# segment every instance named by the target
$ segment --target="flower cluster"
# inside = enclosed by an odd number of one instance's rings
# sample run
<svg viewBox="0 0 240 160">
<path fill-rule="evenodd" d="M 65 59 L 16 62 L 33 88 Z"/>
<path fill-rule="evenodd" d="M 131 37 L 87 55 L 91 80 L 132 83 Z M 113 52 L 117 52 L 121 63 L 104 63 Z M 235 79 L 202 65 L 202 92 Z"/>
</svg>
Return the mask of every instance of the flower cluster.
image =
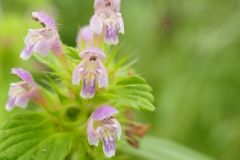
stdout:
<svg viewBox="0 0 240 160">
<path fill-rule="evenodd" d="M 77 46 L 80 52 L 81 61 L 72 72 L 72 85 L 81 86 L 81 90 L 80 97 L 83 99 L 92 99 L 99 88 L 108 88 L 108 72 L 104 64 L 106 54 L 98 47 L 103 43 L 110 45 L 118 45 L 118 33 L 124 33 L 124 28 L 123 19 L 120 12 L 120 0 L 95 0 L 94 6 L 95 12 L 90 21 L 90 25 L 85 27 L 81 28 L 77 37 Z M 58 57 L 65 55 L 62 43 L 59 36 L 56 23 L 54 19 L 46 13 L 41 11 L 42 12 L 33 12 L 32 15 L 33 19 L 41 24 L 43 28 L 37 29 L 30 29 L 25 39 L 25 47 L 21 53 L 20 57 L 24 60 L 29 59 L 34 52 L 42 56 L 47 56 L 49 52 L 53 52 Z M 100 105 L 91 115 L 88 121 L 87 132 L 88 141 L 90 145 L 98 146 L 99 140 L 102 142 L 103 150 L 107 158 L 115 156 L 115 140 L 120 139 L 121 133 L 121 126 L 118 120 L 114 117 L 118 112 L 117 108 L 107 105 Z M 16 83 L 12 83 L 9 92 L 9 99 L 6 108 L 10 112 L 15 106 L 25 108 L 30 100 L 37 103 L 36 99 L 41 95 L 41 91 L 29 72 L 20 68 L 12 68 L 12 73 L 18 76 L 23 81 Z"/>
</svg>

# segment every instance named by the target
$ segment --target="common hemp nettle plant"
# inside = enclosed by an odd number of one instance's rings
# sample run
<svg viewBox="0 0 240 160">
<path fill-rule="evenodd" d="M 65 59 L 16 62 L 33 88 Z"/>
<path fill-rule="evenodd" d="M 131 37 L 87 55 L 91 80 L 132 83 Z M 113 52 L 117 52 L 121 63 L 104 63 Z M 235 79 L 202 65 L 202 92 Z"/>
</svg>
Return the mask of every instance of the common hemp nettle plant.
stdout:
<svg viewBox="0 0 240 160">
<path fill-rule="evenodd" d="M 19 78 L 19 82 L 10 83 L 9 96 L 6 106 L 7 111 L 16 110 L 16 107 L 24 108 L 8 118 L 1 126 L 0 131 L 0 160 L 68 160 L 91 159 L 96 160 L 114 157 L 124 155 L 121 151 L 122 146 L 129 144 L 135 147 L 139 147 L 138 140 L 148 131 L 148 126 L 135 122 L 131 113 L 134 109 L 154 111 L 152 89 L 141 76 L 135 73 L 131 68 L 136 60 L 130 61 L 130 54 L 120 54 L 120 50 L 116 46 L 119 42 L 118 34 L 124 34 L 124 24 L 120 9 L 120 0 L 95 0 L 94 5 L 95 12 L 90 20 L 90 24 L 80 29 L 76 39 L 77 47 L 75 48 L 63 45 L 60 38 L 55 20 L 48 14 L 41 11 L 32 13 L 33 20 L 41 24 L 42 28 L 36 29 L 30 29 L 25 39 L 25 46 L 20 56 L 23 60 L 27 60 L 32 57 L 42 64 L 41 70 L 33 71 L 33 76 L 27 69 L 17 68 L 12 68 L 11 73 Z M 116 151 L 118 147 L 119 152 Z"/>
</svg>

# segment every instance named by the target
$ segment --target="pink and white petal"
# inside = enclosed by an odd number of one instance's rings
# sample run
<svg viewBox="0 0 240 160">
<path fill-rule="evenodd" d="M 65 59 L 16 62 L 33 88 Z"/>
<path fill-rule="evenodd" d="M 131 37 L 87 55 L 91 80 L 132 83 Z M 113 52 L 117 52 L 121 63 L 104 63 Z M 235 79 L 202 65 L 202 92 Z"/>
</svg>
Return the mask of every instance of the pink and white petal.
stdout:
<svg viewBox="0 0 240 160">
<path fill-rule="evenodd" d="M 30 44 L 34 45 L 38 40 L 43 38 L 44 37 L 50 36 L 49 35 L 50 32 L 45 28 L 41 28 L 39 29 L 29 29 L 29 30 L 24 42 L 25 42 L 25 45 L 30 45 Z"/>
<path fill-rule="evenodd" d="M 90 118 L 89 122 L 88 123 L 87 129 L 88 141 L 90 145 L 93 145 L 97 147 L 99 143 L 99 139 L 95 129 L 94 128 L 94 123 L 93 125 L 94 121 Z"/>
<path fill-rule="evenodd" d="M 124 27 L 124 23 L 121 13 L 118 13 L 118 17 L 119 29 L 119 33 L 125 34 L 124 33 L 125 31 Z"/>
<path fill-rule="evenodd" d="M 95 56 L 101 59 L 105 59 L 105 53 L 101 50 L 98 48 L 88 48 L 86 49 L 81 52 L 80 53 L 80 57 L 85 58 L 90 58 L 91 56 Z"/>
<path fill-rule="evenodd" d="M 103 140 L 103 151 L 105 155 L 107 158 L 111 158 L 111 157 L 115 156 L 115 152 L 116 148 L 115 146 L 115 142 L 113 139 L 112 142 L 109 138 L 108 140 Z"/>
<path fill-rule="evenodd" d="M 63 54 L 63 50 L 62 43 L 58 35 L 55 35 L 53 43 L 51 47 L 51 51 L 57 55 L 59 55 Z"/>
<path fill-rule="evenodd" d="M 6 110 L 8 111 L 12 111 L 15 105 L 15 103 L 16 97 L 10 96 L 6 105 Z"/>
<path fill-rule="evenodd" d="M 57 28 L 56 23 L 54 19 L 55 18 L 53 18 L 46 13 L 42 11 L 38 11 L 40 12 L 32 12 L 32 17 L 36 18 L 37 19 L 41 22 L 46 26 L 54 30 L 58 29 Z"/>
<path fill-rule="evenodd" d="M 81 35 L 83 40 L 87 42 L 92 42 L 93 40 L 93 38 L 94 34 L 89 26 L 84 27 L 81 31 Z"/>
<path fill-rule="evenodd" d="M 96 34 L 101 34 L 103 29 L 103 24 L 100 17 L 99 16 L 95 14 L 95 16 L 94 14 L 90 21 L 90 26 L 92 31 Z"/>
<path fill-rule="evenodd" d="M 24 59 L 22 60 L 27 60 L 31 57 L 33 50 L 34 46 L 32 45 L 27 45 L 23 50 L 20 55 L 20 58 Z"/>
<path fill-rule="evenodd" d="M 94 3 L 94 9 L 96 10 L 102 8 L 106 7 L 105 6 L 105 0 L 95 0 Z"/>
<path fill-rule="evenodd" d="M 116 5 L 120 5 L 121 1 L 122 0 L 112 0 L 112 2 Z"/>
<path fill-rule="evenodd" d="M 84 45 L 89 46 L 93 46 L 94 38 L 94 34 L 90 27 L 91 26 L 86 26 L 82 28 L 80 28 L 76 41 L 77 43 L 77 47 L 80 48 Z"/>
<path fill-rule="evenodd" d="M 32 44 L 32 41 L 33 37 L 39 36 L 39 31 L 40 33 L 42 29 L 34 30 L 36 29 L 29 29 L 24 41 L 24 42 L 26 46 Z"/>
<path fill-rule="evenodd" d="M 87 79 L 83 77 L 83 85 L 80 96 L 85 99 L 90 99 L 94 97 L 96 89 L 96 77 L 92 80 Z"/>
<path fill-rule="evenodd" d="M 116 23 L 116 25 L 107 25 L 106 28 L 105 42 L 108 44 L 112 44 L 114 45 L 118 44 L 119 40 L 118 42 L 118 37 L 119 27 Z"/>
<path fill-rule="evenodd" d="M 28 60 L 31 56 L 34 48 L 34 44 L 35 45 L 32 41 L 33 38 L 38 36 L 39 34 L 34 31 L 35 30 L 29 29 L 28 33 L 24 41 L 25 43 L 25 47 L 22 52 L 21 51 L 20 58 L 22 58 L 24 60 Z"/>
<path fill-rule="evenodd" d="M 110 106 L 102 106 L 100 107 L 95 110 L 96 111 L 92 113 L 92 119 L 95 120 L 102 120 L 112 116 L 118 113 L 118 110 Z"/>
<path fill-rule="evenodd" d="M 114 121 L 114 125 L 116 128 L 117 133 L 116 134 L 118 135 L 116 135 L 119 141 L 121 137 L 121 126 L 119 122 L 115 119 L 112 119 L 113 123 Z"/>
<path fill-rule="evenodd" d="M 11 71 L 11 73 L 16 75 L 21 79 L 26 82 L 31 83 L 29 84 L 35 85 L 35 83 L 33 79 L 31 74 L 27 71 L 23 69 L 19 68 L 13 68 Z"/>
<path fill-rule="evenodd" d="M 80 64 L 76 66 L 73 72 L 72 79 L 72 84 L 75 85 L 79 85 L 79 84 L 81 80 L 81 72 L 85 71 L 84 70 L 83 67 L 83 63 L 80 63 Z"/>
<path fill-rule="evenodd" d="M 31 97 L 32 93 L 33 92 L 27 92 L 17 97 L 16 98 L 15 102 L 16 106 L 23 108 L 26 108 Z"/>
<path fill-rule="evenodd" d="M 122 0 L 112 0 L 113 6 L 114 11 L 118 11 L 119 12 L 120 11 L 121 1 Z"/>
<path fill-rule="evenodd" d="M 105 67 L 101 61 L 99 65 L 100 65 L 99 71 L 100 75 L 99 80 L 99 88 L 106 88 L 108 85 L 108 73 Z"/>
<path fill-rule="evenodd" d="M 95 0 L 94 7 L 95 10 L 104 9 L 108 8 L 115 11 L 119 11 L 120 9 L 120 0 L 107 0 L 109 1 L 105 0 Z"/>
<path fill-rule="evenodd" d="M 119 41 L 117 33 L 116 36 L 112 37 L 105 37 L 105 42 L 110 45 L 116 45 L 120 42 Z"/>
<path fill-rule="evenodd" d="M 50 38 L 52 39 L 42 39 L 42 40 L 37 42 L 34 47 L 33 51 L 43 56 L 47 56 L 47 55 L 50 51 L 53 45 L 54 41 L 54 39 Z"/>
</svg>

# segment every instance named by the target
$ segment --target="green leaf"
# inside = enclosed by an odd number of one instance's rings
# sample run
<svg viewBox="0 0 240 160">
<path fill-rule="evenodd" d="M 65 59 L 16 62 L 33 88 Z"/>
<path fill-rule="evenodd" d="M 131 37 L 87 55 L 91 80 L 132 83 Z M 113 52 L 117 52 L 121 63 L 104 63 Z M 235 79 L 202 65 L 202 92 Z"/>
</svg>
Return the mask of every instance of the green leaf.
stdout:
<svg viewBox="0 0 240 160">
<path fill-rule="evenodd" d="M 0 128 L 0 159 L 3 160 L 60 160 L 64 160 L 68 153 L 70 152 L 72 140 L 72 135 L 69 133 L 64 133 L 58 132 L 52 123 L 47 116 L 39 113 L 26 112 L 28 113 L 23 113 L 17 114 L 9 118 Z"/>
<path fill-rule="evenodd" d="M 56 55 L 50 54 L 49 54 L 45 57 L 39 56 L 41 55 L 34 54 L 34 58 L 36 58 L 36 60 L 45 65 L 51 69 L 54 70 L 54 71 L 59 69 L 63 69 L 63 67 L 56 57 L 54 56 Z"/>
<path fill-rule="evenodd" d="M 145 78 L 144 80 L 142 77 L 138 76 L 131 76 L 133 77 L 122 78 L 119 82 L 118 80 L 117 85 L 122 85 L 137 84 L 146 84 Z"/>
<path fill-rule="evenodd" d="M 57 134 L 49 138 L 44 141 L 43 142 L 40 146 L 36 154 L 35 160 L 59 160 L 63 159 L 67 156 L 71 149 L 72 136 L 68 134 L 64 133 L 59 133 L 61 134 Z"/>
<path fill-rule="evenodd" d="M 121 146 L 121 150 L 122 150 L 127 153 L 136 156 L 145 160 L 213 160 L 213 158 L 211 158 L 203 154 L 171 141 L 163 139 L 155 138 L 157 137 L 146 136 L 146 137 L 142 139 L 140 144 L 140 148 L 137 149 L 125 144 Z"/>
<path fill-rule="evenodd" d="M 67 56 L 72 59 L 79 60 L 80 58 L 79 53 L 76 48 L 65 46 L 64 48 L 66 56 Z"/>
<path fill-rule="evenodd" d="M 152 89 L 142 77 L 138 76 L 132 76 L 130 77 L 126 77 L 119 79 L 113 87 L 112 85 L 112 89 L 116 96 L 117 97 L 113 98 L 113 103 L 114 103 L 119 106 L 119 105 L 128 106 L 132 107 L 136 109 L 141 109 L 153 111 L 155 108 L 153 104 L 154 98 L 152 94 Z"/>
</svg>

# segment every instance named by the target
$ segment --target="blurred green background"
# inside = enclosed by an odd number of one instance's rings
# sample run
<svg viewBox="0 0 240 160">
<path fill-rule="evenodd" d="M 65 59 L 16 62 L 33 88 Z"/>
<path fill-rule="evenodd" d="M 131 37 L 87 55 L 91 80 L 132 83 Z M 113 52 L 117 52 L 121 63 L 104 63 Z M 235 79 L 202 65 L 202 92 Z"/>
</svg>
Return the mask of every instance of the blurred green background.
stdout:
<svg viewBox="0 0 240 160">
<path fill-rule="evenodd" d="M 240 160 L 240 154 L 240 52 L 240 0 L 234 0 L 122 0 L 122 12 L 125 22 L 126 34 L 120 37 L 124 47 L 128 50 L 135 52 L 135 56 L 140 59 L 134 68 L 146 78 L 153 88 L 156 101 L 157 110 L 152 113 L 136 113 L 140 121 L 151 124 L 150 134 L 161 138 L 171 140 L 220 160 Z M 23 68 L 34 67 L 34 63 L 30 61 L 24 62 L 18 56 L 25 45 L 23 41 L 28 29 L 36 25 L 31 19 L 31 12 L 37 10 L 44 10 L 55 14 L 59 25 L 61 37 L 64 43 L 75 47 L 75 38 L 79 27 L 87 24 L 93 12 L 93 0 L 14 0 L 0 0 L 0 7 L 0 122 L 8 115 L 4 110 L 9 84 L 15 78 L 9 75 L 11 67 L 23 66 Z"/>
</svg>

